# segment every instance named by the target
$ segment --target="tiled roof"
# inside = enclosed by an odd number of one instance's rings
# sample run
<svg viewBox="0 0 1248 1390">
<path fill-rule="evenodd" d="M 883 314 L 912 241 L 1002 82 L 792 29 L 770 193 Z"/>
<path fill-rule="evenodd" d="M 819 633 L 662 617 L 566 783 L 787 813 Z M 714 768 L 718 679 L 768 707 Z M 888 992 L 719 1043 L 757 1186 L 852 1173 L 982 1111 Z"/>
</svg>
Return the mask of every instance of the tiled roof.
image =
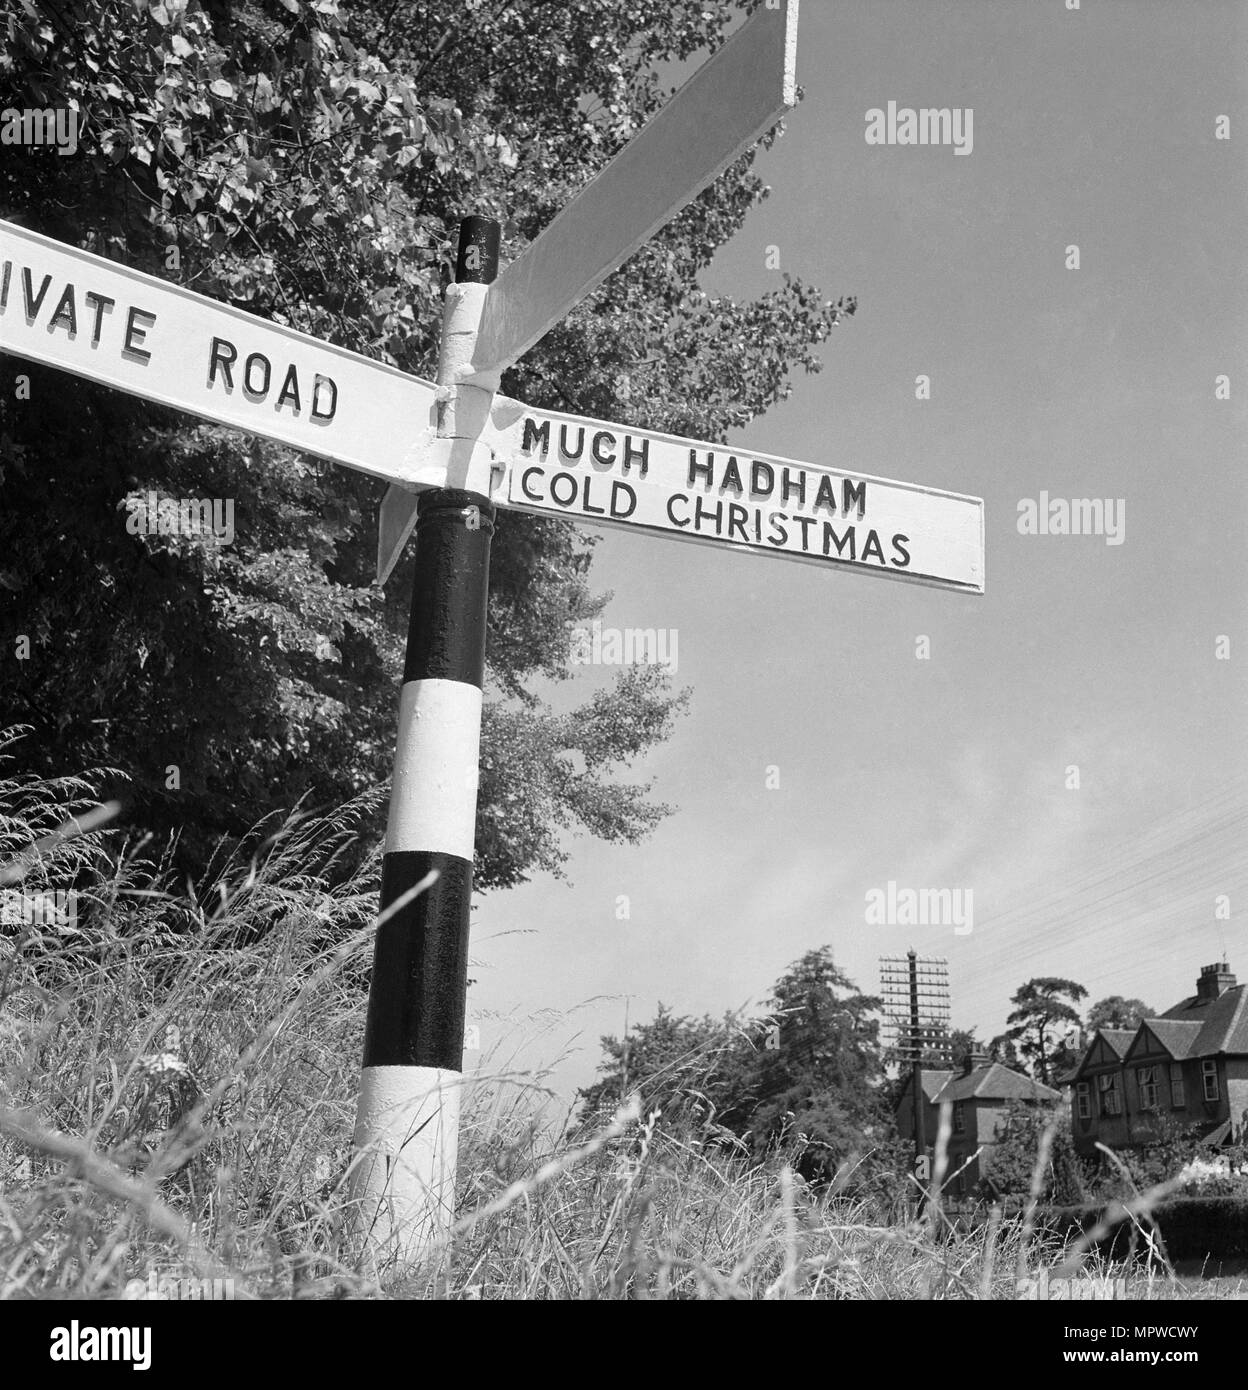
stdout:
<svg viewBox="0 0 1248 1390">
<path fill-rule="evenodd" d="M 925 1097 L 930 1103 L 954 1073 L 947 1069 L 925 1069 L 922 1074 L 922 1088 Z M 905 1085 L 896 1098 L 895 1108 L 899 1108 L 903 1102 L 911 1099 L 913 1090 L 913 1073 L 906 1076 Z"/>
<path fill-rule="evenodd" d="M 1059 1084 L 1069 1085 L 1075 1082 L 1083 1073 L 1099 1040 L 1103 1040 L 1111 1053 L 1120 1061 L 1124 1058 L 1137 1034 L 1137 1030 L 1111 1029 L 1103 1028 L 1094 1033 L 1073 1068 L 1058 1078 Z"/>
<path fill-rule="evenodd" d="M 1201 1023 L 1201 1029 L 1186 1056 L 1215 1056 L 1220 1053 L 1248 1054 L 1248 984 L 1240 984 L 1224 991 L 1217 999 L 1205 1000 L 1191 996 L 1165 1012 L 1160 1019 Z M 1152 1027 L 1155 1020 L 1144 1020 Z"/>
<path fill-rule="evenodd" d="M 1217 999 L 1202 999 L 1197 995 L 1190 996 L 1158 1017 L 1141 1020 L 1141 1028 L 1146 1027 L 1176 1060 L 1215 1056 L 1221 1053 L 1248 1055 L 1248 985 L 1240 984 L 1227 989 Z M 1098 1037 L 1102 1038 L 1113 1053 L 1121 1060 L 1136 1049 L 1139 1030 L 1102 1029 L 1095 1035 L 1074 1069 L 1059 1079 L 1062 1084 L 1068 1084 L 1082 1074 Z"/>
<path fill-rule="evenodd" d="M 1100 1029 L 1099 1034 L 1120 1059 L 1124 1057 L 1136 1035 L 1136 1029 Z"/>
<path fill-rule="evenodd" d="M 922 1076 L 922 1082 L 924 1094 L 929 1101 L 933 1101 L 941 1089 L 954 1074 L 951 1070 L 940 1069 L 932 1070 L 924 1069 Z"/>
<path fill-rule="evenodd" d="M 1199 1021 L 1162 1018 L 1144 1019 L 1141 1025 L 1141 1039 L 1143 1029 L 1147 1029 L 1170 1055 L 1178 1061 L 1198 1054 L 1197 1045 L 1203 1026 Z M 1133 1047 L 1132 1052 L 1143 1052 L 1143 1047 Z"/>
<path fill-rule="evenodd" d="M 1060 1098 L 1057 1091 L 998 1063 L 991 1063 L 986 1066 L 978 1067 L 968 1074 L 952 1077 L 935 1098 L 936 1103 L 963 1101 L 970 1098 L 1010 1100 L 1014 1099 L 1035 1100 L 1056 1100 Z"/>
</svg>

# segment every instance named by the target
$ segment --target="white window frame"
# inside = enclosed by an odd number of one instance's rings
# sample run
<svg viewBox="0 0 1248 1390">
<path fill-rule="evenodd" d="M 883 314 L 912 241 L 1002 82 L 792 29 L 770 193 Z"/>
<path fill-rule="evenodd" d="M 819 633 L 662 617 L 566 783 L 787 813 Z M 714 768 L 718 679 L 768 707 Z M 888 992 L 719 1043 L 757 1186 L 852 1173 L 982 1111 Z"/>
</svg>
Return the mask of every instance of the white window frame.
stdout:
<svg viewBox="0 0 1248 1390">
<path fill-rule="evenodd" d="M 1151 1111 L 1157 1108 L 1158 1097 L 1157 1070 L 1156 1066 L 1141 1066 L 1136 1068 L 1136 1076 L 1141 1110 Z"/>
<path fill-rule="evenodd" d="M 1203 1059 L 1201 1064 L 1203 1097 L 1206 1102 L 1213 1102 L 1220 1099 L 1220 1092 L 1216 1058 Z"/>
<path fill-rule="evenodd" d="M 1169 1073 L 1171 1100 L 1171 1107 L 1177 1109 L 1185 1108 L 1185 1085 L 1182 1066 L 1180 1062 L 1170 1063 Z"/>
<path fill-rule="evenodd" d="M 1089 1082 L 1081 1081 L 1076 1084 L 1076 1107 L 1077 1117 L 1081 1119 L 1089 1119 L 1092 1115 Z"/>
</svg>

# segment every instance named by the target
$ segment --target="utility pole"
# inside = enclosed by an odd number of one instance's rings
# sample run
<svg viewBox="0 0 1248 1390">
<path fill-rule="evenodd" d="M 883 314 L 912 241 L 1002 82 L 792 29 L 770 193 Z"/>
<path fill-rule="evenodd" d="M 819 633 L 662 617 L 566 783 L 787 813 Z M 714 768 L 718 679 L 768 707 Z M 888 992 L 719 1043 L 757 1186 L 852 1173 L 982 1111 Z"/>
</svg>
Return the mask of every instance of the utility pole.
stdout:
<svg viewBox="0 0 1248 1390">
<path fill-rule="evenodd" d="M 893 1035 L 890 1051 L 903 1070 L 909 1065 L 911 1076 L 915 1173 L 921 1175 L 926 1165 L 927 1134 L 923 1082 L 924 1064 L 940 1066 L 950 1061 L 950 1046 L 948 1033 L 950 1012 L 947 961 L 943 958 L 920 958 L 912 947 L 905 957 L 880 958 L 881 992 L 884 999 L 887 1024 Z"/>
<path fill-rule="evenodd" d="M 914 1101 L 914 1134 L 916 1163 L 926 1152 L 926 1118 L 922 1082 L 923 1074 L 920 1029 L 919 995 L 916 951 L 912 949 L 907 952 L 909 983 L 910 1035 L 913 1042 L 912 1084 Z"/>
</svg>

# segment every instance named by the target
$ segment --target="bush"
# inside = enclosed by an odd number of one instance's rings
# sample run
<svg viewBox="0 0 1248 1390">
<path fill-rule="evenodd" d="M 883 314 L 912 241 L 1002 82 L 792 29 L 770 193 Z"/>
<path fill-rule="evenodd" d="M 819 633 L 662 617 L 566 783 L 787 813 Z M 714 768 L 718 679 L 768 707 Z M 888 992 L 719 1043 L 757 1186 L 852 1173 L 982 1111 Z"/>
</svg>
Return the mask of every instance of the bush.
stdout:
<svg viewBox="0 0 1248 1390">
<path fill-rule="evenodd" d="M 1170 1261 L 1248 1258 L 1248 1200 L 1241 1196 L 1180 1196 L 1167 1199 L 1152 1210 L 1151 1218 L 1159 1230 Z M 1078 1206 L 1053 1207 L 1044 1212 L 1043 1225 L 1057 1240 L 1072 1240 L 1093 1230 L 1107 1212 L 1112 1220 L 1114 1205 L 1087 1204 Z M 1108 1235 L 1094 1244 L 1095 1253 L 1103 1258 L 1123 1259 L 1143 1244 L 1133 1221 L 1118 1221 Z"/>
<path fill-rule="evenodd" d="M 1068 1122 L 1059 1107 L 1015 1101 L 1007 1107 L 1004 1125 L 997 1141 L 982 1161 L 983 1177 L 978 1186 L 977 1195 L 987 1200 L 1026 1196 L 1030 1190 L 1043 1136 L 1051 1130 L 1048 1159 L 1043 1177 L 1042 1197 L 1057 1203 L 1078 1204 L 1085 1198 L 1082 1172 L 1075 1152 Z"/>
<path fill-rule="evenodd" d="M 1208 1256 L 1227 1258 L 1248 1258 L 1248 1198 L 1231 1196 L 1176 1197 L 1163 1204 L 1156 1215 L 1172 1260 L 1201 1259 Z"/>
</svg>

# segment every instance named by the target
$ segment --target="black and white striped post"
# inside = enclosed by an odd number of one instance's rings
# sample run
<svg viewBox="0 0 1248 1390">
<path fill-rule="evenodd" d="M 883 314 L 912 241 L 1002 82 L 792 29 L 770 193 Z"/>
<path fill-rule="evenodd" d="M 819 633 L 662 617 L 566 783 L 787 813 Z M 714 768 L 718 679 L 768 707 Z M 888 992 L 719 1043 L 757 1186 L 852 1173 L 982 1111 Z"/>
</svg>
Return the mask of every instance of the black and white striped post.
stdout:
<svg viewBox="0 0 1248 1390">
<path fill-rule="evenodd" d="M 377 934 L 369 999 L 355 1138 L 358 1155 L 354 1189 L 371 1251 L 384 1261 L 414 1257 L 448 1227 L 453 1214 L 462 1069 L 489 563 L 495 508 L 483 494 L 444 488 L 421 493 L 416 522 L 416 564 L 381 886 L 382 921 Z M 439 365 L 439 438 L 473 447 L 472 415 L 489 406 L 490 389 L 458 384 L 469 373 L 485 290 L 497 273 L 499 224 L 469 217 L 461 225 L 455 283 L 447 287 Z"/>
</svg>

